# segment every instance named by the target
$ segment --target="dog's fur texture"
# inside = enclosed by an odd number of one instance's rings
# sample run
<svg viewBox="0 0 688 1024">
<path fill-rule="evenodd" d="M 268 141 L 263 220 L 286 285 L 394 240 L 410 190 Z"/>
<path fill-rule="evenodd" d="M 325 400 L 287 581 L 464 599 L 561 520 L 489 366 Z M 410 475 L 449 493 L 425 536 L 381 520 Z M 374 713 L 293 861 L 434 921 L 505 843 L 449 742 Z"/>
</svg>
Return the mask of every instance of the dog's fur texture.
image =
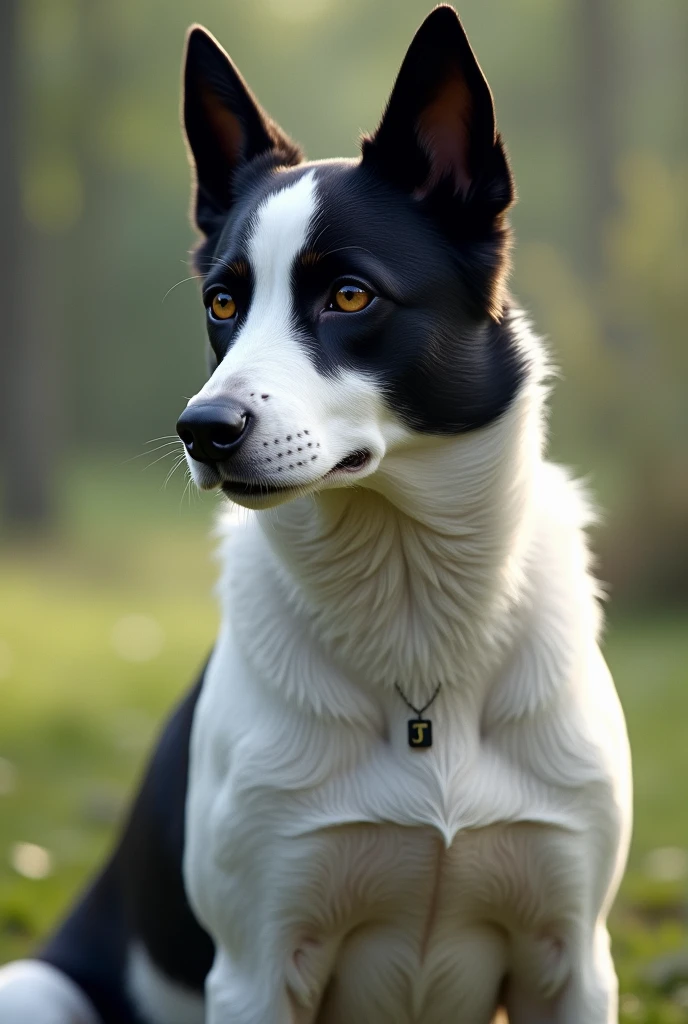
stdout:
<svg viewBox="0 0 688 1024">
<path fill-rule="evenodd" d="M 39 956 L 0 975 L 0 1020 L 5 1024 L 421 1024 L 488 1024 L 503 1005 L 512 1024 L 610 1024 L 618 1019 L 616 985 L 605 921 L 623 869 L 630 830 L 630 765 L 622 712 L 598 645 L 600 614 L 584 536 L 590 513 L 578 486 L 543 457 L 547 364 L 539 341 L 506 292 L 511 174 L 495 124 L 491 94 L 454 11 L 442 6 L 432 13 L 414 38 L 377 133 L 364 141 L 361 161 L 308 162 L 259 107 L 226 55 L 200 28 L 190 34 L 186 61 L 185 123 L 198 183 L 195 205 L 213 371 L 188 413 L 240 406 L 248 427 L 226 460 L 188 461 L 195 480 L 254 510 L 245 523 L 223 528 L 220 636 L 202 680 L 175 714 L 159 746 L 118 849 L 100 878 Z M 406 743 L 406 708 L 394 685 L 419 706 L 442 684 L 430 711 L 435 734 L 432 748 L 413 752 Z M 359 312 L 341 312 L 332 296 L 344 286 L 363 288 L 372 300 Z M 215 319 L 212 300 L 220 292 L 237 302 L 233 318 Z"/>
</svg>

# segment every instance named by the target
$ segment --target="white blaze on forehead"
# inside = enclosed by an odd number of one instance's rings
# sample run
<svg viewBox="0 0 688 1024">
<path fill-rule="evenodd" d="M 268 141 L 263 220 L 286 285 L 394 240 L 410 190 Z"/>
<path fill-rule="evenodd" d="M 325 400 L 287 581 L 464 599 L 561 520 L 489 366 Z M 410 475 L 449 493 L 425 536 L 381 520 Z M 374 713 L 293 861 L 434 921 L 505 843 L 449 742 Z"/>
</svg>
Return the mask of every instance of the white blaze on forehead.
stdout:
<svg viewBox="0 0 688 1024">
<path fill-rule="evenodd" d="M 249 262 L 254 274 L 254 288 L 251 306 L 243 331 L 233 347 L 237 355 L 243 359 L 256 348 L 265 356 L 272 349 L 271 358 L 275 358 L 274 343 L 287 343 L 293 333 L 292 320 L 293 309 L 292 272 L 295 258 L 304 246 L 317 209 L 315 173 L 311 171 L 291 185 L 272 195 L 262 203 L 254 216 L 248 244 Z"/>
<path fill-rule="evenodd" d="M 295 258 L 305 244 L 317 208 L 315 178 L 315 171 L 310 171 L 294 183 L 271 195 L 263 202 L 254 215 L 248 244 L 249 258 L 255 277 L 255 302 L 265 298 L 265 293 L 272 295 L 278 289 L 285 297 L 290 294 L 291 269 Z"/>
<path fill-rule="evenodd" d="M 225 393 L 225 386 L 240 375 L 260 390 L 272 390 L 281 382 L 296 378 L 304 372 L 314 372 L 306 353 L 297 341 L 293 319 L 292 271 L 295 259 L 304 246 L 317 214 L 317 196 L 314 170 L 310 171 L 293 183 L 267 197 L 260 205 L 252 217 L 248 242 L 248 258 L 254 278 L 252 301 L 245 322 L 218 368 L 196 398 L 204 400 L 220 397 Z"/>
</svg>

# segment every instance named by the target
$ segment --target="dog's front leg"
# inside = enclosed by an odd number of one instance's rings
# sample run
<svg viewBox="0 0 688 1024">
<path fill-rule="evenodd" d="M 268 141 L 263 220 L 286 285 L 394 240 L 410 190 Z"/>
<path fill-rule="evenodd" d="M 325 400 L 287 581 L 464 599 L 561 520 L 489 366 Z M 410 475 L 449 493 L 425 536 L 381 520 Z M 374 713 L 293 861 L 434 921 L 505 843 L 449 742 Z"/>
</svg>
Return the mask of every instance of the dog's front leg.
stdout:
<svg viewBox="0 0 688 1024">
<path fill-rule="evenodd" d="M 288 986 L 288 981 L 277 957 L 265 956 L 266 951 L 264 947 L 261 955 L 255 959 L 251 968 L 234 960 L 226 951 L 218 949 L 214 964 L 206 982 L 206 1024 L 309 1024 L 314 1018 L 318 1003 L 310 1005 L 295 998 Z"/>
<path fill-rule="evenodd" d="M 583 939 L 578 947 L 572 943 L 568 945 L 571 958 L 571 969 L 566 982 L 561 991 L 549 997 L 537 994 L 531 986 L 524 984 L 518 976 L 514 977 L 508 989 L 506 1001 L 509 1024 L 618 1024 L 618 983 L 610 953 L 608 933 L 604 925 L 599 925 L 591 935 Z"/>
<path fill-rule="evenodd" d="M 556 1024 L 578 1024 L 584 1020 L 587 1024 L 618 1024 L 618 983 L 610 951 L 610 938 L 605 924 L 599 924 L 583 944 L 578 958 L 574 963 L 570 981 L 562 996 L 560 1014 L 555 1018 Z"/>
<path fill-rule="evenodd" d="M 257 969 L 252 970 L 234 960 L 223 949 L 218 949 L 213 967 L 206 981 L 206 1024 L 291 1024 L 288 1004 L 273 975 L 262 976 Z"/>
</svg>

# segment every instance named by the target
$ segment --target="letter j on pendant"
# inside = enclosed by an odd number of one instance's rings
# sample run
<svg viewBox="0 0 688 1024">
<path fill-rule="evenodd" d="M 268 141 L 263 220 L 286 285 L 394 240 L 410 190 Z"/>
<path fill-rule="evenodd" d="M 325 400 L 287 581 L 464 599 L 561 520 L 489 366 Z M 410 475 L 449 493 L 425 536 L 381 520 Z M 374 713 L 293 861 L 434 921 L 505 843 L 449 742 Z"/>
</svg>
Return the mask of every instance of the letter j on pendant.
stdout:
<svg viewBox="0 0 688 1024">
<path fill-rule="evenodd" d="M 415 748 L 427 748 L 432 746 L 432 721 L 420 719 L 408 720 L 408 742 L 410 747 Z"/>
</svg>

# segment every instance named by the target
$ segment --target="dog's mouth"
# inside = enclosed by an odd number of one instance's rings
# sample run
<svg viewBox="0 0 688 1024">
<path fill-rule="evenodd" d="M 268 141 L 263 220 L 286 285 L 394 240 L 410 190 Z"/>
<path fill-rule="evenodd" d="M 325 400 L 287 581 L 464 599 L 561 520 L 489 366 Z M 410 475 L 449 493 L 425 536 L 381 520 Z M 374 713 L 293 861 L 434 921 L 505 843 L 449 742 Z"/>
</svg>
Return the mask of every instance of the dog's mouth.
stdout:
<svg viewBox="0 0 688 1024">
<path fill-rule="evenodd" d="M 221 487 L 222 491 L 229 497 L 247 496 L 266 497 L 284 492 L 289 492 L 294 490 L 296 485 L 289 486 L 273 485 L 267 482 L 251 483 L 239 481 L 229 481 L 222 483 Z"/>
<path fill-rule="evenodd" d="M 339 471 L 353 472 L 363 468 L 369 462 L 371 457 L 370 452 L 364 449 L 360 449 L 353 452 L 337 463 L 326 475 L 327 478 Z"/>
<path fill-rule="evenodd" d="M 311 483 L 276 484 L 270 481 L 232 481 L 223 481 L 221 487 L 222 491 L 230 498 L 243 496 L 262 497 L 266 498 L 275 495 L 296 491 L 303 487 L 310 487 Z M 352 474 L 364 468 L 371 461 L 371 453 L 364 449 L 359 449 L 352 452 L 336 464 L 320 480 L 328 480 L 341 473 Z"/>
</svg>

